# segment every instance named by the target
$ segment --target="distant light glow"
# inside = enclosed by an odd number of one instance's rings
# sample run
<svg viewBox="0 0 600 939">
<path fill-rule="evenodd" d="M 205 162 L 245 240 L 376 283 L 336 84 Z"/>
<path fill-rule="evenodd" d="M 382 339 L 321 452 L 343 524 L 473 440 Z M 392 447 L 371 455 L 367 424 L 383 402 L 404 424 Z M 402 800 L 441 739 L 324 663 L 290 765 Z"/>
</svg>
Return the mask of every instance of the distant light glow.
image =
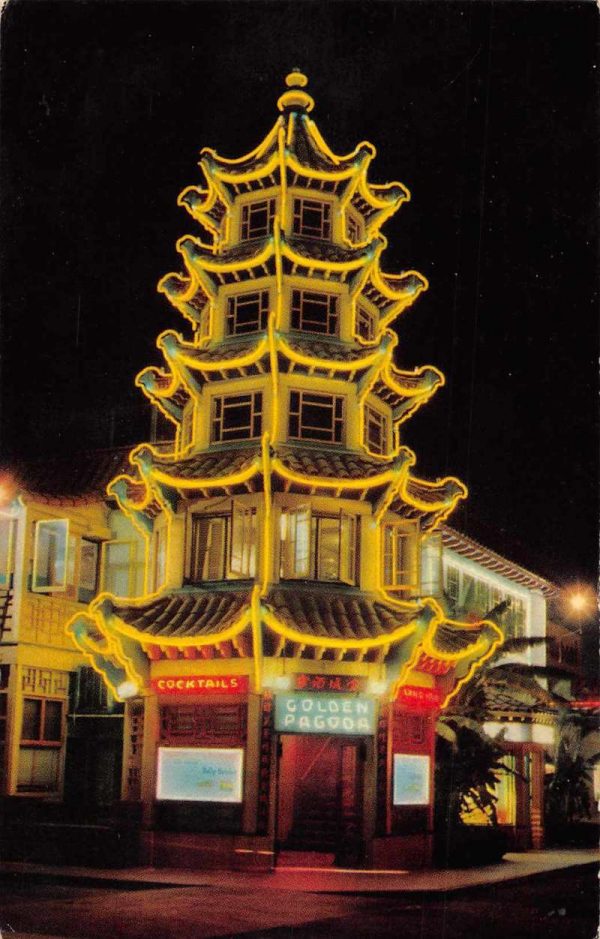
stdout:
<svg viewBox="0 0 600 939">
<path fill-rule="evenodd" d="M 134 681 L 126 680 L 117 686 L 116 691 L 117 696 L 122 700 L 126 700 L 135 696 L 139 693 L 138 685 Z"/>
<path fill-rule="evenodd" d="M 584 619 L 592 615 L 597 608 L 597 598 L 593 588 L 588 585 L 582 584 L 575 584 L 565 590 L 563 597 L 563 605 L 566 615 L 579 620 Z"/>
</svg>

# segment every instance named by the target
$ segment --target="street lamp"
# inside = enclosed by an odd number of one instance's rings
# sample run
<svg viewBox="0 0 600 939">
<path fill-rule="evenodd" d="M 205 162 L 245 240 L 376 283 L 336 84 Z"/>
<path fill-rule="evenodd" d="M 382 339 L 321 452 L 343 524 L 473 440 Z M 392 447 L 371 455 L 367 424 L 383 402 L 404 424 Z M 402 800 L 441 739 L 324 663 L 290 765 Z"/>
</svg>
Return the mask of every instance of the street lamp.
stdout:
<svg viewBox="0 0 600 939">
<path fill-rule="evenodd" d="M 592 588 L 586 585 L 576 584 L 566 589 L 564 593 L 564 604 L 567 614 L 573 618 L 581 621 L 591 618 L 597 607 L 597 598 Z"/>
</svg>

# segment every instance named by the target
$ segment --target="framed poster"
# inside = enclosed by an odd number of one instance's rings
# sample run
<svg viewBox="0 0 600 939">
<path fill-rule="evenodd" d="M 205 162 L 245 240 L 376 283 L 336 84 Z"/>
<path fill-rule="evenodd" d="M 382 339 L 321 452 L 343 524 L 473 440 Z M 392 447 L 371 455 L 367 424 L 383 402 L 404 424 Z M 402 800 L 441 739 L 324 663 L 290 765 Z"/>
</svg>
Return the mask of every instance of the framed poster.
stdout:
<svg viewBox="0 0 600 939">
<path fill-rule="evenodd" d="M 429 755 L 409 754 L 393 754 L 393 805 L 428 805 L 430 796 L 430 759 Z"/>
<path fill-rule="evenodd" d="M 202 748 L 181 748 L 159 747 L 158 756 L 156 798 L 160 800 L 231 803 L 242 803 L 243 752 L 241 748 L 232 749 Z"/>
</svg>

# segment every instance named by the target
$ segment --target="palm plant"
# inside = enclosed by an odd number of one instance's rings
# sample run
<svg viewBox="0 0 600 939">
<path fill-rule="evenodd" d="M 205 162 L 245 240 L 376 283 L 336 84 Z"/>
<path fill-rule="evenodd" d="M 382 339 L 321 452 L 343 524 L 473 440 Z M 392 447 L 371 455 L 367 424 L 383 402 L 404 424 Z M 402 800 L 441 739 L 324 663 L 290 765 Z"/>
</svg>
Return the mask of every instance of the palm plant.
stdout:
<svg viewBox="0 0 600 939">
<path fill-rule="evenodd" d="M 556 749 L 554 772 L 549 781 L 546 793 L 546 807 L 547 823 L 555 832 L 573 826 L 575 821 L 591 817 L 592 801 L 592 775 L 593 767 L 600 757 L 599 751 L 588 757 L 584 756 L 584 743 L 587 735 L 590 731 L 585 717 L 564 711 L 560 714 L 558 722 L 559 735 Z M 591 732 L 597 730 L 594 725 Z"/>
</svg>

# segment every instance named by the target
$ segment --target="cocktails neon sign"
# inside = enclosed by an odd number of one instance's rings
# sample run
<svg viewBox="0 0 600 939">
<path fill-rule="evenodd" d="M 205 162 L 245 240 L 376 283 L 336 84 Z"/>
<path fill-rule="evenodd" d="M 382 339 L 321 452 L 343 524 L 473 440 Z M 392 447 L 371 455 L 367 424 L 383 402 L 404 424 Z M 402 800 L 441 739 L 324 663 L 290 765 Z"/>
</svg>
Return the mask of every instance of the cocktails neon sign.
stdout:
<svg viewBox="0 0 600 939">
<path fill-rule="evenodd" d="M 248 692 L 249 682 L 247 675 L 192 675 L 188 676 L 168 676 L 151 679 L 152 690 L 159 694 L 198 694 L 202 695 L 213 694 L 244 694 Z"/>
</svg>

